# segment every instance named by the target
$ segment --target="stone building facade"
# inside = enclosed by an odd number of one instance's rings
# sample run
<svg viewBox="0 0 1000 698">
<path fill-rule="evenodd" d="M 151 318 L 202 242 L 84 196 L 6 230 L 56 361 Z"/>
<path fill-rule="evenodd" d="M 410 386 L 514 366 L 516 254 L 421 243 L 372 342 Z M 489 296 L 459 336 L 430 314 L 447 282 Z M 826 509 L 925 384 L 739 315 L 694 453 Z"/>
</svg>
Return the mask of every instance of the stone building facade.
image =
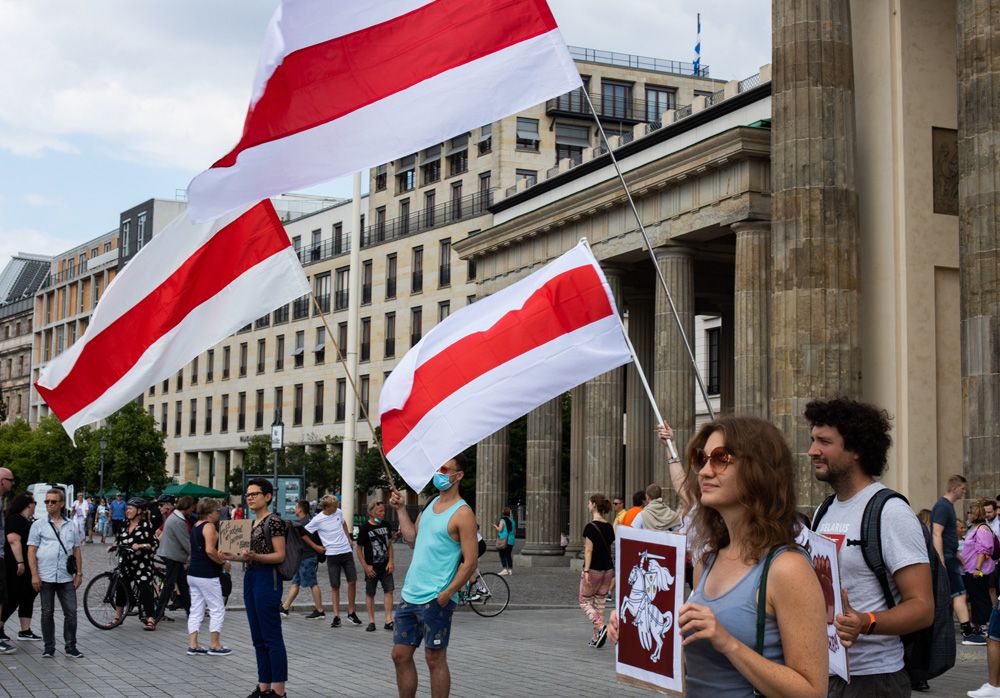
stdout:
<svg viewBox="0 0 1000 698">
<path fill-rule="evenodd" d="M 21 253 L 13 257 L 6 267 L 0 274 L 0 395 L 4 405 L 7 424 L 20 419 L 27 421 L 29 416 L 33 308 L 35 292 L 47 276 L 50 264 L 50 258 Z"/>
</svg>

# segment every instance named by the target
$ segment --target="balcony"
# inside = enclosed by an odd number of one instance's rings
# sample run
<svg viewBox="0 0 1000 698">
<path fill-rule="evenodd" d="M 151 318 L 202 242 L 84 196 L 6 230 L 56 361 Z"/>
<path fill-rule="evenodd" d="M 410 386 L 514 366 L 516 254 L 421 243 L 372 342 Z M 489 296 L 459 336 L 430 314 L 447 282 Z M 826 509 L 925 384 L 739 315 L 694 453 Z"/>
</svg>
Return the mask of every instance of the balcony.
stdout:
<svg viewBox="0 0 1000 698">
<path fill-rule="evenodd" d="M 601 95 L 590 94 L 590 98 L 598 115 L 602 120 L 630 124 L 657 122 L 666 109 L 674 108 L 673 105 L 633 98 L 629 99 L 620 97 L 605 99 Z M 546 113 L 551 116 L 562 116 L 592 119 L 590 108 L 580 89 L 546 101 Z"/>
<path fill-rule="evenodd" d="M 348 308 L 349 294 L 347 290 L 341 290 L 335 292 L 335 310 L 342 310 Z"/>
<path fill-rule="evenodd" d="M 419 210 L 408 215 L 380 222 L 366 228 L 362 236 L 362 247 L 366 248 L 384 242 L 399 239 L 488 213 L 487 209 L 493 202 L 493 190 L 481 192 L 443 203 L 427 209 Z"/>
<path fill-rule="evenodd" d="M 676 75 L 705 77 L 709 77 L 709 66 L 702 64 L 696 73 L 693 63 L 670 60 L 573 46 L 568 46 L 569 53 L 574 60 L 613 66 L 639 69 Z"/>
</svg>

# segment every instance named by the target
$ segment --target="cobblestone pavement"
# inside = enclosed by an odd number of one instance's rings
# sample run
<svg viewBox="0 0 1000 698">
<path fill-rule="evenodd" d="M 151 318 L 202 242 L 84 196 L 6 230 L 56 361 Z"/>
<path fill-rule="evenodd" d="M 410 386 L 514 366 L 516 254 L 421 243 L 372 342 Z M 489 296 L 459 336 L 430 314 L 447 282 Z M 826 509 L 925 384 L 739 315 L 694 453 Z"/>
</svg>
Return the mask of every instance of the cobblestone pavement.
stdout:
<svg viewBox="0 0 1000 698">
<path fill-rule="evenodd" d="M 492 619 L 481 618 L 462 608 L 455 615 L 449 661 L 453 676 L 452 696 L 524 696 L 544 693 L 546 698 L 586 696 L 650 696 L 652 692 L 615 682 L 613 647 L 595 651 L 586 646 L 590 629 L 581 612 L 575 608 L 575 591 L 578 575 L 567 568 L 517 568 L 510 580 L 513 601 L 532 608 L 513 608 Z M 222 658 L 185 656 L 186 630 L 182 614 L 176 612 L 177 622 L 164 624 L 154 633 L 144 632 L 135 617 L 113 631 L 99 631 L 88 622 L 80 608 L 78 640 L 86 658 L 74 661 L 62 655 L 60 644 L 55 659 L 42 660 L 40 643 L 17 642 L 18 653 L 0 657 L 0 695 L 16 697 L 68 696 L 112 698 L 118 696 L 228 697 L 243 696 L 251 692 L 255 678 L 254 656 L 243 611 L 234 607 L 240 597 L 237 591 L 232 599 L 222 637 L 235 654 Z M 326 621 L 305 621 L 299 611 L 282 623 L 290 659 L 289 696 L 352 696 L 387 697 L 396 695 L 393 668 L 390 658 L 391 633 L 380 629 L 372 634 L 359 627 L 329 628 L 329 607 Z M 985 681 L 985 649 L 959 646 L 959 664 L 945 676 L 932 682 L 931 696 L 961 696 Z M 88 544 L 86 572 L 89 577 L 107 567 L 107 559 Z M 428 673 L 419 650 L 416 656 L 422 696 L 429 696 Z M 402 567 L 409 561 L 408 549 L 397 545 L 396 552 Z M 360 615 L 364 621 L 363 589 L 359 598 Z M 494 569 L 495 563 L 486 558 L 482 569 Z M 36 608 L 35 631 L 40 633 Z M 402 571 L 397 576 L 397 587 L 402 582 Z M 57 611 L 57 634 L 61 631 Z M 15 626 L 8 622 L 8 635 Z"/>
</svg>

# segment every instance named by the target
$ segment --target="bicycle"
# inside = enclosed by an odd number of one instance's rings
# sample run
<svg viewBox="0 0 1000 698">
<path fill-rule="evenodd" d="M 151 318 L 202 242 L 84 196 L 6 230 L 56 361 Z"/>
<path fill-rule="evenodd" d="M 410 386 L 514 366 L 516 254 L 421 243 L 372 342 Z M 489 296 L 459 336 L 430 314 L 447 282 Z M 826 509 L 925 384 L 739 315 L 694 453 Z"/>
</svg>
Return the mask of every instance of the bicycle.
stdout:
<svg viewBox="0 0 1000 698">
<path fill-rule="evenodd" d="M 470 580 L 459 592 L 459 598 L 458 605 L 468 605 L 477 614 L 484 617 L 495 617 L 508 607 L 510 596 L 510 590 L 508 584 L 504 578 L 493 572 L 482 573 L 477 569 L 475 574 Z"/>
<path fill-rule="evenodd" d="M 97 575 L 87 585 L 83 598 L 85 615 L 92 625 L 103 630 L 110 630 L 121 625 L 127 616 L 137 616 L 139 612 L 138 602 L 139 594 L 138 581 L 125 578 L 121 564 L 123 553 L 132 553 L 130 549 L 113 546 L 108 552 L 119 560 L 112 570 Z M 152 587 L 153 599 L 158 598 L 164 582 L 166 567 L 155 557 L 152 564 L 153 572 Z"/>
</svg>

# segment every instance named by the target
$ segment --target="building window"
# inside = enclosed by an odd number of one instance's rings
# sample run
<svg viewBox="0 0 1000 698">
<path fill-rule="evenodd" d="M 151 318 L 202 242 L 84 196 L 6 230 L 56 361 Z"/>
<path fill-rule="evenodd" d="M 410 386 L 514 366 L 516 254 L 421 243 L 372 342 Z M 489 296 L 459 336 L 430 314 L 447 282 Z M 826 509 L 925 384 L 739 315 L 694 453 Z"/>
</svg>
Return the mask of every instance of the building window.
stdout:
<svg viewBox="0 0 1000 698">
<path fill-rule="evenodd" d="M 199 357 L 196 356 L 191 362 L 191 366 L 190 385 L 197 385 L 198 381 L 199 365 Z"/>
<path fill-rule="evenodd" d="M 474 259 L 470 258 L 467 262 L 467 281 L 471 282 L 475 280 L 477 272 L 476 263 Z"/>
<path fill-rule="evenodd" d="M 223 362 L 222 379 L 225 380 L 230 377 L 231 347 L 225 346 L 223 349 Z"/>
<path fill-rule="evenodd" d="M 385 240 L 386 216 L 386 208 L 384 206 L 376 208 L 376 211 L 374 237 L 375 241 L 380 242 Z"/>
<path fill-rule="evenodd" d="M 316 342 L 313 349 L 315 365 L 322 365 L 325 361 L 325 327 L 316 327 Z"/>
<path fill-rule="evenodd" d="M 410 191 L 414 189 L 416 184 L 415 165 L 415 155 L 410 155 L 398 161 L 396 168 L 396 184 L 397 194 Z"/>
<path fill-rule="evenodd" d="M 300 330 L 296 332 L 295 339 L 295 347 L 292 353 L 295 368 L 302 368 L 304 365 L 304 330 Z"/>
<path fill-rule="evenodd" d="M 275 371 L 279 371 L 283 370 L 284 363 L 285 341 L 284 335 L 277 335 L 276 340 Z"/>
<path fill-rule="evenodd" d="M 348 344 L 348 331 L 347 322 L 342 322 L 338 324 L 338 335 L 337 342 L 339 354 L 342 357 L 346 357 L 346 351 Z"/>
<path fill-rule="evenodd" d="M 238 392 L 237 419 L 237 431 L 241 432 L 245 431 L 246 421 L 246 392 Z"/>
<path fill-rule="evenodd" d="M 330 272 L 320 274 L 316 274 L 313 279 L 314 283 L 314 295 L 320 309 L 323 313 L 329 313 L 330 309 Z M 314 306 L 313 313 L 314 316 L 318 314 Z"/>
<path fill-rule="evenodd" d="M 490 153 L 492 149 L 492 124 L 487 124 L 480 128 L 480 136 L 477 144 L 478 150 L 478 155 L 484 155 Z"/>
<path fill-rule="evenodd" d="M 423 250 L 422 246 L 417 246 L 412 249 L 412 257 L 411 268 L 412 272 L 411 283 L 411 294 L 422 292 L 423 272 Z"/>
<path fill-rule="evenodd" d="M 147 212 L 138 213 L 137 220 L 137 240 L 136 251 L 140 251 L 146 241 L 147 229 Z"/>
<path fill-rule="evenodd" d="M 257 354 L 256 371 L 258 375 L 263 374 L 265 370 L 266 346 L 266 339 L 262 338 L 257 341 Z"/>
<path fill-rule="evenodd" d="M 439 246 L 439 288 L 450 286 L 451 280 L 451 266 L 450 251 L 451 247 L 450 238 L 447 238 L 440 241 Z"/>
<path fill-rule="evenodd" d="M 399 219 L 398 221 L 399 235 L 402 236 L 408 235 L 410 230 L 410 202 L 408 198 L 400 201 L 399 204 Z"/>
<path fill-rule="evenodd" d="M 214 367 L 215 349 L 208 349 L 206 357 L 206 383 L 211 383 L 214 379 Z"/>
<path fill-rule="evenodd" d="M 213 407 L 213 397 L 209 396 L 205 398 L 205 413 L 204 434 L 212 434 L 213 413 L 212 415 Z"/>
<path fill-rule="evenodd" d="M 362 270 L 362 284 L 361 293 L 362 291 L 361 304 L 364 305 L 372 302 L 373 265 L 372 260 L 364 260 Z"/>
<path fill-rule="evenodd" d="M 410 345 L 411 347 L 417 344 L 420 340 L 422 336 L 422 307 L 418 306 L 411 309 L 411 340 Z"/>
<path fill-rule="evenodd" d="M 121 223 L 120 239 L 122 248 L 122 258 L 128 258 L 130 254 L 130 220 L 126 220 Z"/>
<path fill-rule="evenodd" d="M 343 226 L 340 222 L 333 225 L 333 254 L 338 255 L 346 251 L 345 239 L 343 230 Z"/>
<path fill-rule="evenodd" d="M 655 87 L 648 86 L 645 88 L 646 102 L 646 111 L 645 120 L 648 122 L 660 122 L 665 111 L 676 108 L 676 90 L 671 88 Z"/>
<path fill-rule="evenodd" d="M 288 322 L 289 312 L 288 304 L 286 303 L 274 311 L 272 321 L 274 325 L 282 324 Z"/>
<path fill-rule="evenodd" d="M 450 301 L 441 301 L 438 305 L 439 309 L 438 322 L 445 320 L 450 314 Z"/>
<path fill-rule="evenodd" d="M 309 315 L 309 310 L 310 300 L 309 293 L 293 301 L 293 319 L 296 320 L 307 318 Z"/>
<path fill-rule="evenodd" d="M 366 361 L 370 360 L 371 328 L 371 317 L 366 317 L 361 319 L 361 330 L 360 361 Z"/>
<path fill-rule="evenodd" d="M 189 435 L 196 435 L 197 417 L 197 400 L 193 398 L 190 401 L 189 428 Z"/>
<path fill-rule="evenodd" d="M 247 373 L 248 353 L 248 343 L 244 342 L 239 345 L 239 377 L 241 378 L 246 377 Z"/>
<path fill-rule="evenodd" d="M 221 396 L 220 434 L 228 432 L 229 416 L 229 395 L 227 394 Z"/>
<path fill-rule="evenodd" d="M 263 429 L 264 419 L 264 390 L 259 388 L 256 392 L 255 401 L 255 430 L 259 431 L 259 430 Z"/>
<path fill-rule="evenodd" d="M 168 418 L 168 403 L 165 402 L 161 404 L 161 410 L 160 429 L 163 434 L 166 435 L 168 426 L 167 424 Z"/>
<path fill-rule="evenodd" d="M 720 392 L 719 348 L 720 338 L 720 328 L 716 327 L 706 330 L 706 342 L 708 350 L 708 379 L 707 392 L 711 395 L 718 395 Z"/>
<path fill-rule="evenodd" d="M 394 312 L 385 313 L 385 328 L 384 351 L 384 358 L 390 358 L 394 357 L 395 351 L 396 320 Z"/>
<path fill-rule="evenodd" d="M 537 171 L 525 169 L 517 169 L 515 175 L 515 181 L 518 183 L 523 180 L 527 182 L 526 186 L 530 187 L 535 185 L 537 182 Z"/>
<path fill-rule="evenodd" d="M 178 371 L 176 375 L 176 390 L 179 391 L 183 389 L 183 368 Z"/>
<path fill-rule="evenodd" d="M 182 432 L 182 408 L 183 410 L 182 401 L 175 401 L 175 412 L 174 435 L 176 437 L 180 437 Z"/>
<path fill-rule="evenodd" d="M 173 474 L 176 478 L 180 476 L 180 461 L 181 453 L 174 453 Z"/>
<path fill-rule="evenodd" d="M 574 165 L 578 165 L 582 162 L 583 150 L 590 147 L 590 127 L 557 123 L 555 127 L 556 145 L 556 164 L 563 159 L 570 159 Z"/>
<path fill-rule="evenodd" d="M 468 170 L 468 149 L 469 133 L 450 139 L 448 146 L 448 155 L 449 177 L 461 174 Z"/>
<path fill-rule="evenodd" d="M 295 252 L 301 261 L 302 258 L 301 253 L 302 246 L 301 243 L 301 236 L 292 236 L 292 245 Z"/>
<path fill-rule="evenodd" d="M 632 119 L 632 84 L 602 79 L 602 115 L 607 117 L 623 119 Z"/>
<path fill-rule="evenodd" d="M 516 124 L 516 150 L 539 151 L 539 120 L 521 117 L 518 117 Z"/>
<path fill-rule="evenodd" d="M 359 391 L 361 398 L 361 404 L 364 413 L 368 413 L 369 403 L 370 383 L 370 379 L 368 375 L 361 375 L 359 383 Z"/>
<path fill-rule="evenodd" d="M 425 192 L 424 197 L 424 228 L 430 228 L 435 225 L 436 215 L 435 207 L 436 197 L 436 193 L 433 189 Z"/>
<path fill-rule="evenodd" d="M 324 385 L 323 381 L 317 381 L 314 385 L 314 424 L 322 424 L 324 415 Z"/>
<path fill-rule="evenodd" d="M 441 174 L 441 146 L 439 144 L 424 150 L 421 156 L 421 167 L 422 187 L 431 184 L 440 180 Z"/>
<path fill-rule="evenodd" d="M 293 426 L 301 426 L 303 414 L 303 384 L 296 384 L 293 389 Z"/>
<path fill-rule="evenodd" d="M 346 378 L 341 378 L 337 379 L 336 390 L 336 413 L 335 418 L 337 422 L 344 422 L 346 411 Z"/>
<path fill-rule="evenodd" d="M 463 214 L 462 187 L 462 182 L 456 182 L 451 185 L 451 199 L 450 203 L 451 211 L 451 216 L 453 220 L 457 220 L 461 218 Z"/>
<path fill-rule="evenodd" d="M 488 204 L 488 198 L 491 185 L 491 171 L 486 171 L 488 172 L 481 173 L 479 177 L 479 187 L 480 205 L 484 205 Z"/>
<path fill-rule="evenodd" d="M 397 263 L 397 255 L 393 253 L 386 256 L 386 290 L 385 299 L 394 299 L 396 295 Z"/>
<path fill-rule="evenodd" d="M 349 294 L 348 288 L 349 276 L 349 267 L 336 270 L 335 310 L 342 310 L 348 308 Z"/>
<path fill-rule="evenodd" d="M 283 387 L 276 387 L 274 390 L 274 422 L 281 422 L 283 414 Z"/>
<path fill-rule="evenodd" d="M 375 182 L 375 191 L 384 191 L 387 187 L 387 164 L 383 164 L 376 167 Z"/>
</svg>

